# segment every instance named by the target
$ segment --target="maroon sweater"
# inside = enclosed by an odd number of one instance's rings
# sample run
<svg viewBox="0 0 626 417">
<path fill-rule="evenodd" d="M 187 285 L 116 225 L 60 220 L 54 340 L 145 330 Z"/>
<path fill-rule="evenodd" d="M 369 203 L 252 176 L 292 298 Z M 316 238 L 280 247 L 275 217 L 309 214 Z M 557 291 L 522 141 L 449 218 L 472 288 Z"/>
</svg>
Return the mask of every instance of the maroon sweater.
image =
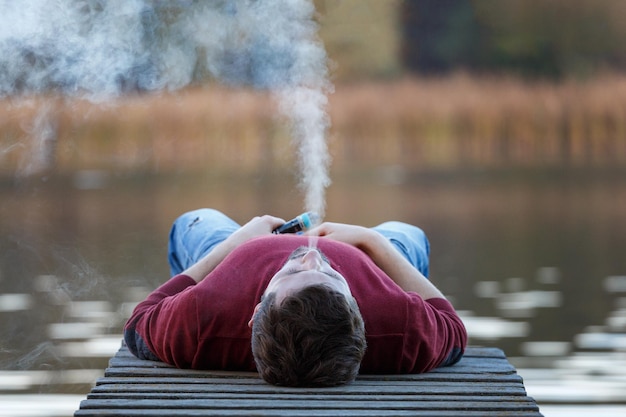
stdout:
<svg viewBox="0 0 626 417">
<path fill-rule="evenodd" d="M 308 237 L 289 235 L 275 235 L 254 239 L 240 246 L 231 253 L 199 284 L 186 275 L 175 276 L 154 291 L 136 307 L 125 327 L 125 340 L 132 353 L 141 358 L 159 360 L 182 368 L 236 370 L 256 370 L 251 350 L 251 331 L 247 324 L 271 277 L 282 267 L 291 252 L 299 246 L 308 245 Z M 352 246 L 320 237 L 318 247 L 328 258 L 332 267 L 345 277 L 358 304 L 365 323 L 367 348 L 361 367 L 361 373 L 418 373 L 457 362 L 463 354 L 467 337 L 464 325 L 449 302 L 439 298 L 423 300 L 418 294 L 404 291 L 396 284 L 361 251 Z"/>
</svg>

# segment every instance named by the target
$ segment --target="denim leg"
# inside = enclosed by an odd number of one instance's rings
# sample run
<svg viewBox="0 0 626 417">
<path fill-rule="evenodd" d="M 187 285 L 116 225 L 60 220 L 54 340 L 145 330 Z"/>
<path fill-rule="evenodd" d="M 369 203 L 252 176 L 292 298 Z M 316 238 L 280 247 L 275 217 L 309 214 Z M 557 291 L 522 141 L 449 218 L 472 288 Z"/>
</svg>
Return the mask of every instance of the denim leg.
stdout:
<svg viewBox="0 0 626 417">
<path fill-rule="evenodd" d="M 241 226 L 236 222 L 217 210 L 205 208 L 187 212 L 175 220 L 170 233 L 168 251 L 168 258 L 172 276 L 177 275 L 195 263 L 207 254 L 218 244 L 224 240 Z"/>
<path fill-rule="evenodd" d="M 386 237 L 407 260 L 427 278 L 429 273 L 429 260 L 430 246 L 427 238 L 423 230 L 418 227 L 403 222 L 389 221 L 372 228 L 374 230 Z"/>
</svg>

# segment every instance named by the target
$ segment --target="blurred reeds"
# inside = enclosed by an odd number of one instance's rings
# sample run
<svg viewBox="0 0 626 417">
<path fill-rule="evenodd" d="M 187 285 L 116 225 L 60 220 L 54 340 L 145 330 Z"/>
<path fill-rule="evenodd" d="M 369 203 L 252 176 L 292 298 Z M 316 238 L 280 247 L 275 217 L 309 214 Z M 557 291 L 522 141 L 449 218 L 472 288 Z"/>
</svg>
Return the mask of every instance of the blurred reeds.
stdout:
<svg viewBox="0 0 626 417">
<path fill-rule="evenodd" d="M 513 78 L 475 77 L 460 74 L 444 78 L 414 79 L 337 85 L 330 99 L 329 112 L 332 124 L 328 139 L 335 171 L 358 167 L 397 165 L 413 170 L 432 169 L 568 166 L 612 166 L 626 164 L 626 76 L 608 75 L 585 81 L 531 82 Z M 64 173 L 88 169 L 139 172 L 159 172 L 208 170 L 249 173 L 293 168 L 294 153 L 283 119 L 279 116 L 269 94 L 210 85 L 173 93 L 132 96 L 101 104 L 60 97 L 9 99 L 0 102 L 0 175 L 27 175 L 48 170 Z"/>
</svg>

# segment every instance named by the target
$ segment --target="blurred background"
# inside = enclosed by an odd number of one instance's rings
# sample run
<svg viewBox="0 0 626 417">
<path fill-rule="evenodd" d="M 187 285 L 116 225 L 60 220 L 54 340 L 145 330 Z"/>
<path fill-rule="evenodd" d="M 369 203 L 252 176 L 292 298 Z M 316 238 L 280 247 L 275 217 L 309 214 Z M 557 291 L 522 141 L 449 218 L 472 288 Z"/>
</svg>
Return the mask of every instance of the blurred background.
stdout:
<svg viewBox="0 0 626 417">
<path fill-rule="evenodd" d="M 390 218 L 422 226 L 431 240 L 431 278 L 456 305 L 468 328 L 471 344 L 501 347 L 525 380 L 526 387 L 545 415 L 623 415 L 626 411 L 626 32 L 626 2 L 619 0 L 317 0 L 315 18 L 329 61 L 329 76 L 335 90 L 328 93 L 330 184 L 326 197 L 326 220 L 373 226 Z M 265 212 L 288 219 L 303 211 L 303 196 L 299 189 L 294 145 L 268 91 L 221 82 L 198 60 L 192 81 L 182 88 L 148 91 L 137 82 L 126 82 L 114 100 L 97 101 L 63 93 L 59 82 L 32 94 L 27 76 L 18 77 L 0 96 L 0 416 L 71 416 L 120 345 L 122 326 L 136 303 L 168 277 L 166 251 L 168 228 L 179 214 L 202 206 L 220 209 L 240 223 Z M 31 48 L 18 48 L 24 73 L 54 59 Z M 190 1 L 156 10 L 166 32 L 168 22 Z M 89 6 L 89 14 L 98 12 L 98 2 L 82 1 Z M 10 62 L 0 60 L 0 70 L 7 74 Z"/>
</svg>

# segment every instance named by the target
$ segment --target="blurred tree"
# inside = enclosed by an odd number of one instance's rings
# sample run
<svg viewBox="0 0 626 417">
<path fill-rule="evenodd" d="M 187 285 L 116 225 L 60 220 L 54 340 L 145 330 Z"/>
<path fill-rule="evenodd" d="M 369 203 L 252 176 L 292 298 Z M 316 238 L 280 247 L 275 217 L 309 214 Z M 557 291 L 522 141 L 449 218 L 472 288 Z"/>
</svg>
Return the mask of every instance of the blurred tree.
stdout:
<svg viewBox="0 0 626 417">
<path fill-rule="evenodd" d="M 403 42 L 401 50 L 402 60 L 408 70 L 429 74 L 444 72 L 460 67 L 475 67 L 479 53 L 479 26 L 470 0 L 419 0 L 417 1 L 404 1 L 400 10 L 400 14 L 402 22 Z"/>
<path fill-rule="evenodd" d="M 612 17 L 613 13 L 624 16 L 624 2 L 612 0 L 511 0 L 504 2 L 492 0 L 474 1 L 477 18 L 489 36 L 487 59 L 482 64 L 483 69 L 507 70 L 521 73 L 525 75 L 560 77 L 567 75 L 583 76 L 592 74 L 599 69 L 624 69 L 623 48 L 624 32 Z"/>
<path fill-rule="evenodd" d="M 599 70 L 624 70 L 626 66 L 626 51 L 623 47 L 626 35 L 622 22 L 626 14 L 626 2 L 617 0 L 405 0 L 400 7 L 402 34 L 402 61 L 408 70 L 427 74 L 445 72 L 461 68 L 485 72 L 513 72 L 528 76 L 542 76 L 556 78 L 570 75 L 579 76 L 591 75 Z"/>
</svg>

